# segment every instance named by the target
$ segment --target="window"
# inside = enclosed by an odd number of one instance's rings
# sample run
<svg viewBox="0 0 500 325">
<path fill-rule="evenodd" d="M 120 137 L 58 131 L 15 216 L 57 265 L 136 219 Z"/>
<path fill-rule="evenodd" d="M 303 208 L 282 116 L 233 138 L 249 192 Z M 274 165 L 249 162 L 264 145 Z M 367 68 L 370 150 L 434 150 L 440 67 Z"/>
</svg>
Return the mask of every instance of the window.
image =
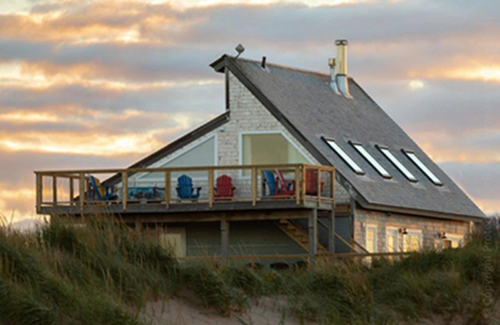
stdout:
<svg viewBox="0 0 500 325">
<path fill-rule="evenodd" d="M 444 185 L 420 160 L 415 154 L 414 152 L 408 151 L 404 151 L 405 153 L 408 157 L 435 185 Z"/>
<path fill-rule="evenodd" d="M 387 252 L 398 252 L 399 250 L 399 229 L 395 228 L 388 227 L 386 233 L 386 248 Z"/>
<path fill-rule="evenodd" d="M 216 155 L 215 151 L 216 145 L 216 138 L 213 136 L 185 150 L 183 149 L 175 153 L 166 160 L 149 167 L 163 168 L 178 167 L 214 166 L 215 166 L 215 159 Z M 144 173 L 138 174 L 138 179 L 143 182 L 152 181 L 164 181 L 165 174 L 160 172 L 154 172 L 152 173 Z M 207 177 L 207 171 L 190 171 L 188 176 L 195 178 L 202 178 Z M 187 173 L 183 171 L 172 172 L 171 177 L 175 180 L 183 174 Z"/>
<path fill-rule="evenodd" d="M 263 134 L 243 134 L 242 136 L 241 161 L 243 165 L 255 165 L 278 164 L 310 163 L 309 162 L 306 157 L 290 142 L 280 133 L 267 133 Z M 243 174 L 246 176 L 250 176 L 250 170 L 245 170 Z"/>
<path fill-rule="evenodd" d="M 407 230 L 407 234 L 403 234 L 403 251 L 406 252 L 420 251 L 422 244 L 422 235 L 421 231 L 417 230 Z"/>
<path fill-rule="evenodd" d="M 351 142 L 351 143 L 358 152 L 373 166 L 382 177 L 387 178 L 392 178 L 392 176 L 382 167 L 364 147 L 360 144 Z"/>
<path fill-rule="evenodd" d="M 438 243 L 438 248 L 445 249 L 454 249 L 462 247 L 463 243 L 463 236 L 452 234 L 446 234 L 446 238 L 440 239 L 440 243 Z"/>
<path fill-rule="evenodd" d="M 410 181 L 415 182 L 417 182 L 417 180 L 413 174 L 392 154 L 388 148 L 382 147 L 379 146 L 379 149 L 392 164 Z"/>
<path fill-rule="evenodd" d="M 169 228 L 165 232 L 159 235 L 159 242 L 161 247 L 165 249 L 169 250 L 177 257 L 186 257 L 186 233 L 184 228 Z"/>
<path fill-rule="evenodd" d="M 324 139 L 329 146 L 344 160 L 355 173 L 363 175 L 365 173 L 358 164 L 357 164 L 346 154 L 344 150 L 340 148 L 340 147 L 334 140 Z"/>
<path fill-rule="evenodd" d="M 366 225 L 366 248 L 370 253 L 374 253 L 377 252 L 377 230 L 376 226 L 372 225 L 368 225 L 367 227 Z"/>
</svg>

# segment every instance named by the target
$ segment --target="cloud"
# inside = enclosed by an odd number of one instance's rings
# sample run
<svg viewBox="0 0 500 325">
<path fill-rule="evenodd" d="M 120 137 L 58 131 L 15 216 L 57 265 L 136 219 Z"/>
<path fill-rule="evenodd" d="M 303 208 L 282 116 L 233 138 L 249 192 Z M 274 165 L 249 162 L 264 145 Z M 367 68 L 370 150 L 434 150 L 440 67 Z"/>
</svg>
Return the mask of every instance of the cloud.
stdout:
<svg viewBox="0 0 500 325">
<path fill-rule="evenodd" d="M 495 37 L 500 33 L 500 22 L 495 15 L 500 9 L 499 1 L 474 2 L 465 0 L 373 1 L 258 1 L 250 5 L 243 1 L 122 1 L 83 1 L 23 2 L 21 12 L 4 11 L 0 16 L 0 153 L 0 184 L 5 194 L 0 200 L 0 212 L 22 204 L 24 211 L 32 211 L 33 201 L 27 205 L 14 198 L 18 194 L 22 197 L 33 189 L 33 169 L 112 167 L 125 166 L 170 141 L 178 135 L 223 111 L 224 103 L 223 75 L 214 73 L 208 64 L 225 52 L 234 53 L 234 46 L 242 42 L 247 49 L 243 57 L 259 59 L 265 54 L 270 62 L 328 73 L 327 58 L 335 55 L 334 39 L 349 38 L 349 72 L 379 104 L 486 209 L 500 210 L 493 197 L 482 192 L 497 193 L 499 188 L 491 177 L 482 176 L 482 183 L 473 181 L 474 177 L 493 170 L 499 161 L 500 133 L 500 96 L 497 90 L 500 80 L 499 54 Z"/>
</svg>

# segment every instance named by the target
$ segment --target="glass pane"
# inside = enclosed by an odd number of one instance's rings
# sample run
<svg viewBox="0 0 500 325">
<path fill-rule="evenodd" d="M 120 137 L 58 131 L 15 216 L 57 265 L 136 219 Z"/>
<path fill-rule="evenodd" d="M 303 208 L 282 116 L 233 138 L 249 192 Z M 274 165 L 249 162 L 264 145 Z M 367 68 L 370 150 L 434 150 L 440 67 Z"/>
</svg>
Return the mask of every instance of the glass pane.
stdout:
<svg viewBox="0 0 500 325">
<path fill-rule="evenodd" d="M 392 178 L 392 176 L 374 159 L 372 155 L 368 153 L 364 147 L 360 144 L 353 144 L 353 145 L 358 152 L 376 169 L 378 173 L 382 175 L 385 178 Z"/>
<path fill-rule="evenodd" d="M 368 228 L 367 231 L 366 237 L 367 245 L 367 250 L 372 253 L 376 252 L 376 229 L 372 228 Z"/>
<path fill-rule="evenodd" d="M 389 160 L 394 165 L 399 169 L 408 180 L 416 182 L 417 180 L 413 174 L 392 154 L 387 148 L 379 148 L 381 151 Z"/>
<path fill-rule="evenodd" d="M 361 174 L 365 174 L 365 173 L 358 164 L 357 164 L 346 154 L 344 150 L 340 148 L 337 143 L 333 140 L 326 140 L 327 144 L 348 164 L 356 173 Z"/>
<path fill-rule="evenodd" d="M 389 231 L 387 234 L 387 251 L 390 252 L 397 252 L 398 250 L 398 246 L 397 239 L 398 235 L 397 234 L 397 230 L 393 231 Z"/>
<path fill-rule="evenodd" d="M 243 164 L 247 165 L 278 164 L 308 163 L 308 160 L 281 134 L 253 134 L 249 135 L 243 135 L 242 147 L 243 159 Z"/>
<path fill-rule="evenodd" d="M 437 185 L 441 185 L 443 184 L 420 160 L 414 153 L 405 151 L 406 155 L 410 158 L 417 167 L 423 171 L 426 175 L 433 183 Z"/>
</svg>

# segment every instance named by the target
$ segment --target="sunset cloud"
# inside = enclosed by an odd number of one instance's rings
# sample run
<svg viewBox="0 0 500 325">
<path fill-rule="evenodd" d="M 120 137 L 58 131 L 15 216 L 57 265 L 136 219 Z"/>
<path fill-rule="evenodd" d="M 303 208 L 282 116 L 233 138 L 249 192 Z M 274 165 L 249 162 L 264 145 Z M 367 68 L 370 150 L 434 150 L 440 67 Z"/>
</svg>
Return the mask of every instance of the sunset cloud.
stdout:
<svg viewBox="0 0 500 325">
<path fill-rule="evenodd" d="M 500 185 L 484 174 L 494 175 L 499 163 L 500 133 L 500 59 L 495 36 L 500 33 L 500 23 L 495 14 L 500 11 L 500 2 L 491 0 L 479 3 L 463 0 L 432 1 L 428 0 L 289 0 L 218 0 L 84 1 L 68 0 L 42 1 L 23 0 L 0 4 L 0 156 L 0 212 L 16 209 L 26 216 L 33 212 L 33 170 L 66 168 L 123 167 L 224 111 L 224 76 L 215 73 L 208 65 L 224 53 L 234 54 L 234 46 L 241 42 L 247 49 L 242 56 L 259 60 L 265 54 L 270 62 L 328 73 L 327 58 L 335 55 L 334 39 L 349 38 L 349 72 L 376 101 L 488 212 L 500 211 L 495 195 L 500 192 Z M 474 181 L 480 175 L 482 182 Z"/>
</svg>

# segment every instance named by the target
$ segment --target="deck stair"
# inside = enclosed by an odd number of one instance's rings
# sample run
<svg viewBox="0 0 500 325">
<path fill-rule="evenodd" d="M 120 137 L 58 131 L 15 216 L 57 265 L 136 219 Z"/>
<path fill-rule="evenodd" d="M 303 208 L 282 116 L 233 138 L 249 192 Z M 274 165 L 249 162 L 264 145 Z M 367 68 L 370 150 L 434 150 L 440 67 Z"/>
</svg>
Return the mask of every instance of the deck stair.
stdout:
<svg viewBox="0 0 500 325">
<path fill-rule="evenodd" d="M 309 235 L 307 231 L 302 228 L 302 227 L 291 220 L 287 219 L 281 219 L 276 222 L 277 227 L 279 228 L 302 247 L 308 251 L 309 251 Z M 329 251 L 322 245 L 319 242 L 317 245 L 317 254 L 325 254 Z"/>
</svg>

